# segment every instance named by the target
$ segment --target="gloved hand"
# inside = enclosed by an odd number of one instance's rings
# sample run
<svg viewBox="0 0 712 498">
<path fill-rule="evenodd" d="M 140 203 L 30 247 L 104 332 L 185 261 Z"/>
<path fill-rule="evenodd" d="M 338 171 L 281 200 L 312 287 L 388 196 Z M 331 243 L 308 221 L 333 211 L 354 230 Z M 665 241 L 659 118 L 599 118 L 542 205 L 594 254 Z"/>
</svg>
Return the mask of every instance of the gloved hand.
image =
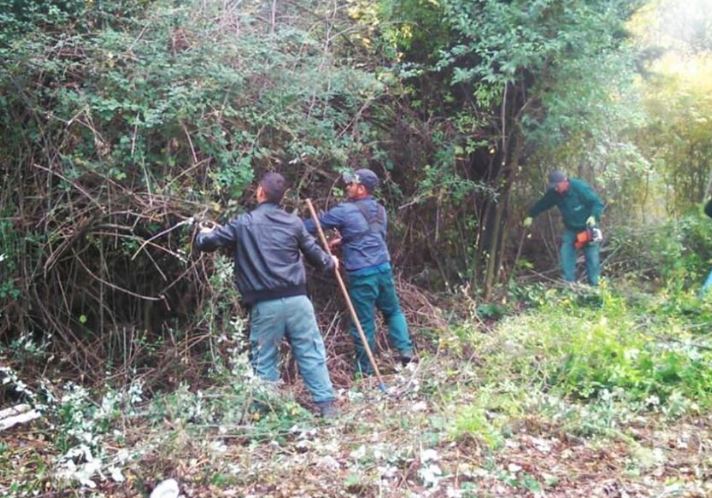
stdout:
<svg viewBox="0 0 712 498">
<path fill-rule="evenodd" d="M 596 225 L 596 220 L 594 216 L 590 216 L 586 221 L 586 225 L 589 227 L 592 227 Z"/>
<path fill-rule="evenodd" d="M 531 216 L 527 216 L 523 221 L 523 226 L 525 227 L 529 227 L 531 226 L 533 222 L 533 218 Z"/>
<path fill-rule="evenodd" d="M 220 226 L 220 225 L 214 222 L 209 220 L 206 220 L 199 223 L 199 227 L 200 233 L 209 233 L 211 232 Z"/>
</svg>

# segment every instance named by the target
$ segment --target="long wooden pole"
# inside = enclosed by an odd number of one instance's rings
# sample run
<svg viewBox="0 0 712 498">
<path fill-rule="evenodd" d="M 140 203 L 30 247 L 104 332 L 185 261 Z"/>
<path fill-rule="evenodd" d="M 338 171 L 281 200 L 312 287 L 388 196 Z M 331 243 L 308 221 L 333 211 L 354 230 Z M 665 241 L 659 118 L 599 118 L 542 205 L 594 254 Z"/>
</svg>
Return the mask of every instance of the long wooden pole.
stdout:
<svg viewBox="0 0 712 498">
<path fill-rule="evenodd" d="M 380 384 L 381 390 L 385 391 L 385 385 L 375 361 L 371 350 L 353 305 L 342 277 L 337 266 L 335 269 L 336 278 L 350 313 L 352 319 L 357 329 L 360 338 L 366 352 L 367 356 Z M 326 252 L 330 255 L 332 254 L 318 218 L 317 214 L 310 199 L 306 199 L 306 203 L 309 209 L 312 218 L 315 224 L 320 239 Z"/>
</svg>

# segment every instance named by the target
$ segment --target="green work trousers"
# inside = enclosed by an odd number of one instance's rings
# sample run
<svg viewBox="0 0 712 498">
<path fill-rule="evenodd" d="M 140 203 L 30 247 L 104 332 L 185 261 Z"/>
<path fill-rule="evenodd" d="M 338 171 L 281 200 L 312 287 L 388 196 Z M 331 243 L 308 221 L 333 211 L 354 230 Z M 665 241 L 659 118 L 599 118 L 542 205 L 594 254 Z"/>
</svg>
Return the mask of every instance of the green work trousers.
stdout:
<svg viewBox="0 0 712 498">
<path fill-rule="evenodd" d="M 376 346 L 375 309 L 381 311 L 388 328 L 388 337 L 392 347 L 398 351 L 401 356 L 412 356 L 413 348 L 404 314 L 402 313 L 396 292 L 391 268 L 366 275 L 348 274 L 348 286 L 349 294 L 371 350 L 375 354 Z M 364 374 L 372 374 L 373 370 L 355 325 L 351 323 L 351 333 L 354 339 L 356 354 L 357 370 Z"/>
<path fill-rule="evenodd" d="M 280 379 L 279 364 L 279 345 L 285 336 L 289 342 L 300 373 L 315 403 L 333 400 L 335 396 L 327 368 L 324 343 L 317 324 L 312 303 L 306 296 L 301 295 L 259 302 L 253 305 L 250 314 L 251 363 L 255 372 L 260 378 L 274 382 Z"/>
<path fill-rule="evenodd" d="M 569 229 L 565 229 L 562 235 L 562 241 L 560 251 L 560 262 L 564 280 L 568 282 L 574 282 L 576 279 L 576 264 L 577 250 L 574 244 L 576 239 L 576 232 Z M 582 249 L 584 253 L 588 283 L 593 286 L 597 286 L 599 282 L 600 272 L 600 243 L 594 242 L 585 245 Z"/>
</svg>

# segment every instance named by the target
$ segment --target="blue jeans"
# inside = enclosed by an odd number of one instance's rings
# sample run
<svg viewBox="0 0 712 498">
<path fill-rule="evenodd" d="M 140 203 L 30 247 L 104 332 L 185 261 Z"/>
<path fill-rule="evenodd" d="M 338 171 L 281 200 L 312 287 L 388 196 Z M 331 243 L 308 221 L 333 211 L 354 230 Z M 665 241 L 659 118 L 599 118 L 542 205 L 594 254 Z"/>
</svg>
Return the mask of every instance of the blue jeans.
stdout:
<svg viewBox="0 0 712 498">
<path fill-rule="evenodd" d="M 375 308 L 381 311 L 388 328 L 388 336 L 392 345 L 401 355 L 408 356 L 412 355 L 413 348 L 405 318 L 401 310 L 393 279 L 392 271 L 388 269 L 367 275 L 348 275 L 349 286 L 348 291 L 358 317 L 371 350 L 375 353 L 376 347 Z M 351 333 L 354 339 L 356 353 L 357 369 L 364 373 L 371 374 L 373 370 L 355 325 L 351 324 Z"/>
<path fill-rule="evenodd" d="M 576 238 L 576 232 L 567 228 L 562 235 L 562 241 L 560 251 L 560 261 L 563 279 L 568 282 L 574 282 L 576 279 L 576 249 L 574 245 Z M 588 283 L 593 286 L 597 286 L 599 282 L 600 272 L 600 242 L 586 244 L 583 248 L 585 259 Z"/>
<path fill-rule="evenodd" d="M 327 368 L 324 343 L 315 318 L 313 305 L 307 297 L 302 295 L 259 302 L 252 306 L 250 317 L 251 362 L 254 370 L 260 378 L 275 382 L 280 379 L 279 364 L 279 346 L 285 335 L 290 344 L 301 375 L 315 402 L 334 400 L 334 393 Z"/>
</svg>

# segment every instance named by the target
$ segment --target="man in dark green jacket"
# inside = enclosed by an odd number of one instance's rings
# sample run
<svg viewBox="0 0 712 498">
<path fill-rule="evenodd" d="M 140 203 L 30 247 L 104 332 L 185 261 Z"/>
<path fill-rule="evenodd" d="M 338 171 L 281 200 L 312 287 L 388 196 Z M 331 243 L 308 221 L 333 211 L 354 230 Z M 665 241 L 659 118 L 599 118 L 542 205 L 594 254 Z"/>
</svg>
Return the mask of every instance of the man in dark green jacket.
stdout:
<svg viewBox="0 0 712 498">
<path fill-rule="evenodd" d="M 604 208 L 602 201 L 593 189 L 583 180 L 573 178 L 569 179 L 563 171 L 552 171 L 549 175 L 549 182 L 547 191 L 543 197 L 531 207 L 527 217 L 524 221 L 524 226 L 529 227 L 532 223 L 534 217 L 552 207 L 557 206 L 560 210 L 565 227 L 562 237 L 560 252 L 560 262 L 564 280 L 571 282 L 575 281 L 576 259 L 576 248 L 577 234 L 596 227 Z M 588 282 L 594 286 L 598 285 L 600 274 L 600 240 L 590 240 L 582 247 L 585 257 Z"/>
</svg>

